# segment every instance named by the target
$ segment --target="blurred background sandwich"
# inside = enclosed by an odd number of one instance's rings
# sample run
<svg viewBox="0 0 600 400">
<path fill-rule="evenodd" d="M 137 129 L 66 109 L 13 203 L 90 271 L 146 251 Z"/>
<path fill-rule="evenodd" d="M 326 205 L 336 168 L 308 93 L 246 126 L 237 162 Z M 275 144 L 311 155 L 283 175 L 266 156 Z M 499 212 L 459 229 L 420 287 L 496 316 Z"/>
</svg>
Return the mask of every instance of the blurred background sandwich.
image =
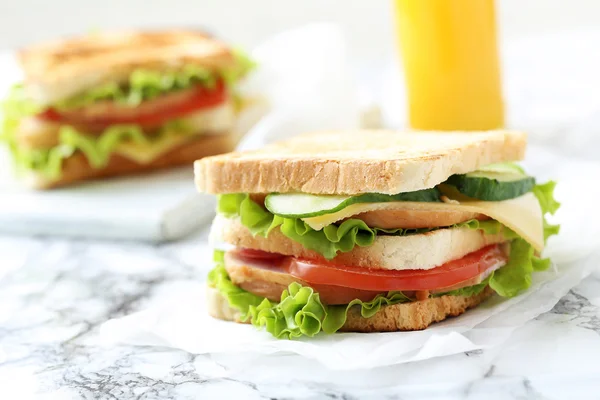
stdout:
<svg viewBox="0 0 600 400">
<path fill-rule="evenodd" d="M 241 133 L 235 124 L 246 102 L 236 91 L 236 85 L 253 68 L 253 62 L 243 54 L 203 32 L 191 30 L 166 30 L 98 33 L 35 45 L 21 50 L 17 55 L 24 74 L 24 81 L 14 86 L 3 103 L 4 120 L 0 132 L 0 139 L 7 143 L 16 168 L 22 178 L 33 188 L 45 189 L 101 177 L 117 176 L 185 164 L 205 156 L 231 151 L 237 143 Z"/>
</svg>

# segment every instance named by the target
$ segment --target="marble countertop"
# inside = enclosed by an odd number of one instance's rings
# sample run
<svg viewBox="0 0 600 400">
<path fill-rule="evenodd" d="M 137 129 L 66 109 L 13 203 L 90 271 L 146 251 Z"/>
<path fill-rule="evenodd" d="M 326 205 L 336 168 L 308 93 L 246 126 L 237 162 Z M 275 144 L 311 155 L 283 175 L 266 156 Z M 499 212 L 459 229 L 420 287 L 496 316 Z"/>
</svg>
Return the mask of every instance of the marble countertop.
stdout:
<svg viewBox="0 0 600 400">
<path fill-rule="evenodd" d="M 118 399 L 301 398 L 305 399 L 412 398 L 504 399 L 543 398 L 598 398 L 600 368 L 600 271 L 594 274 L 569 292 L 550 312 L 543 314 L 515 332 L 507 343 L 497 348 L 373 370 L 344 372 L 329 370 L 314 362 L 291 355 L 266 356 L 252 355 L 195 355 L 166 348 L 121 346 L 106 348 L 93 344 L 103 322 L 147 307 L 194 280 L 203 280 L 209 267 L 201 264 L 208 250 L 205 246 L 206 231 L 185 241 L 161 245 L 63 240 L 46 238 L 0 237 L 2 264 L 0 279 L 0 392 L 4 399 Z"/>
</svg>

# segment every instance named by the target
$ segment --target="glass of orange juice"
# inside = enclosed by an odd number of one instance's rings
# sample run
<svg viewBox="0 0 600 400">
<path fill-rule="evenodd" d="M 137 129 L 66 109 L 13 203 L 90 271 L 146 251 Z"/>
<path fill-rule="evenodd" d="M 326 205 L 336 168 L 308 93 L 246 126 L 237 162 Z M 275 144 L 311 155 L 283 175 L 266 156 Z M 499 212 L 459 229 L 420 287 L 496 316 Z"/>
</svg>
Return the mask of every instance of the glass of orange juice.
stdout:
<svg viewBox="0 0 600 400">
<path fill-rule="evenodd" d="M 484 130 L 502 127 L 504 123 L 504 113 L 498 52 L 494 0 L 394 0 L 396 24 L 405 74 L 409 108 L 409 121 L 412 128 L 431 130 Z"/>
</svg>

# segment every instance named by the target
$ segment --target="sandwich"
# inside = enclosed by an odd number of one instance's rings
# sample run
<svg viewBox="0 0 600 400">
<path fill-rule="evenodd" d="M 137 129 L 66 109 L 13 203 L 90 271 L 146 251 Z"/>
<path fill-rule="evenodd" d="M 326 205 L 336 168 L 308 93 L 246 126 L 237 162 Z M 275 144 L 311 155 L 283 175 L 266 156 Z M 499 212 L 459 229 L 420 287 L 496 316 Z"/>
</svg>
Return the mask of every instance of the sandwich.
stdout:
<svg viewBox="0 0 600 400">
<path fill-rule="evenodd" d="M 526 135 L 518 131 L 456 132 L 414 132 L 360 131 L 356 132 L 320 132 L 303 135 L 256 150 L 209 157 L 195 162 L 195 181 L 199 191 L 218 195 L 218 211 L 210 234 L 215 247 L 215 266 L 207 280 L 208 312 L 216 318 L 254 324 L 278 338 L 295 338 L 339 331 L 376 332 L 420 330 L 477 306 L 495 293 L 504 297 L 516 296 L 530 286 L 533 272 L 548 269 L 551 261 L 540 257 L 548 237 L 558 233 L 559 227 L 546 221 L 546 216 L 555 212 L 560 204 L 553 198 L 554 182 L 539 184 L 516 163 L 525 157 Z"/>
<path fill-rule="evenodd" d="M 236 127 L 237 117 L 247 103 L 236 91 L 237 84 L 253 66 L 253 62 L 242 53 L 201 32 L 189 30 L 99 33 L 31 46 L 17 53 L 24 75 L 23 82 L 14 86 L 2 104 L 3 123 L 0 127 L 0 138 L 7 144 L 18 173 L 32 188 L 45 189 L 97 178 L 135 173 L 190 163 L 202 157 L 232 151 L 237 143 L 241 132 Z"/>
</svg>

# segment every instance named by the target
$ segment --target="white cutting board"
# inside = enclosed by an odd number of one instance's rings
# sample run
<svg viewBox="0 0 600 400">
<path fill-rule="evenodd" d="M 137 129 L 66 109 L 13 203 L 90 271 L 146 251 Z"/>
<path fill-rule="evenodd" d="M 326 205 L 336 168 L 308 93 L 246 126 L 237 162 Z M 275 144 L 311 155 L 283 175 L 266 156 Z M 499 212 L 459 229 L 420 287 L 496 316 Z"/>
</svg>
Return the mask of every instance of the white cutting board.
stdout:
<svg viewBox="0 0 600 400">
<path fill-rule="evenodd" d="M 92 182 L 73 187 L 41 192 L 32 191 L 25 188 L 13 178 L 4 153 L 0 162 L 0 233 L 39 235 L 56 235 L 76 237 L 88 237 L 153 241 L 157 242 L 181 238 L 196 229 L 211 218 L 214 210 L 214 197 L 195 193 L 192 166 L 147 175 Z"/>
</svg>

